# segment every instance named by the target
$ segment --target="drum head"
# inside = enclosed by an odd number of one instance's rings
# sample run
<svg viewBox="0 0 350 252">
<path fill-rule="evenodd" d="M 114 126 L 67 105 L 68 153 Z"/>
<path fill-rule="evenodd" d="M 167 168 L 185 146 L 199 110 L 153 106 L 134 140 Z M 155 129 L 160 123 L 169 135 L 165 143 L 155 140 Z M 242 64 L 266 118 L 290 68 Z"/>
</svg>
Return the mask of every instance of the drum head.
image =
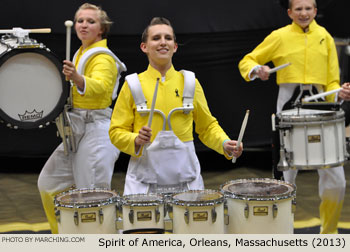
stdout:
<svg viewBox="0 0 350 252">
<path fill-rule="evenodd" d="M 91 207 L 110 204 L 117 201 L 118 194 L 113 191 L 104 190 L 100 189 L 77 189 L 67 192 L 65 192 L 56 196 L 55 201 L 57 206 L 72 208 L 76 207 L 77 208 Z"/>
<path fill-rule="evenodd" d="M 289 198 L 295 194 L 296 189 L 294 185 L 281 181 L 273 179 L 241 179 L 239 180 L 231 181 L 222 186 L 222 192 L 227 196 L 233 198 L 254 200 L 255 199 L 273 200 L 280 199 Z"/>
<path fill-rule="evenodd" d="M 0 59 L 0 118 L 7 123 L 9 127 L 28 129 L 29 128 L 35 128 L 45 126 L 54 120 L 63 109 L 69 94 L 69 85 L 65 80 L 61 72 L 62 64 L 54 54 L 47 50 L 36 48 L 28 49 L 14 49 L 4 54 Z"/>
<path fill-rule="evenodd" d="M 287 110 L 283 111 L 277 115 L 280 119 L 281 122 L 302 122 L 323 121 L 327 121 L 336 119 L 344 117 L 344 112 L 342 111 L 329 111 L 323 110 L 309 109 L 305 109 L 297 108 L 295 109 Z"/>
<path fill-rule="evenodd" d="M 172 199 L 172 203 L 176 205 L 193 206 L 206 205 L 210 205 L 222 203 L 224 200 L 224 195 L 220 192 L 213 190 L 191 190 L 189 191 L 173 195 Z"/>
</svg>

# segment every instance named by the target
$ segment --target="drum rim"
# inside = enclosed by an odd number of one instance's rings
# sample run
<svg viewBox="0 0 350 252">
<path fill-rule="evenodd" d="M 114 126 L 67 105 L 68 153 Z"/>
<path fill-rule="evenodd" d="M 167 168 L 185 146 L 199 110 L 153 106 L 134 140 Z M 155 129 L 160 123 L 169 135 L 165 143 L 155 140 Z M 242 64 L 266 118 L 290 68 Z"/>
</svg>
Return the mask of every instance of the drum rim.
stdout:
<svg viewBox="0 0 350 252">
<path fill-rule="evenodd" d="M 224 194 L 218 190 L 208 189 L 205 189 L 201 190 L 190 190 L 172 195 L 171 198 L 170 203 L 175 205 L 182 206 L 187 206 L 192 207 L 199 206 L 212 206 L 224 203 L 225 199 Z M 214 193 L 220 195 L 220 197 L 216 199 L 202 201 L 198 202 L 194 201 L 188 201 L 179 199 L 175 199 L 174 197 L 181 194 L 190 193 L 202 193 L 200 192 L 210 193 Z"/>
<path fill-rule="evenodd" d="M 291 124 L 300 122 L 313 122 L 330 121 L 344 118 L 345 114 L 343 110 L 336 111 L 330 110 L 324 110 L 304 109 L 302 108 L 298 109 L 294 109 L 284 110 L 277 114 L 277 118 L 278 117 L 281 124 L 287 122 Z M 297 111 L 295 110 L 314 111 L 320 111 L 324 113 L 315 114 L 301 115 L 283 115 L 284 113 L 292 111 Z"/>
<path fill-rule="evenodd" d="M 21 129 L 28 129 L 41 128 L 46 126 L 55 120 L 59 114 L 63 111 L 64 106 L 66 103 L 69 96 L 70 91 L 70 87 L 67 83 L 63 74 L 60 70 L 62 67 L 61 62 L 58 56 L 46 47 L 44 48 L 15 48 L 6 52 L 1 55 L 0 60 L 0 67 L 11 57 L 21 53 L 37 53 L 45 57 L 56 66 L 60 77 L 61 77 L 62 91 L 60 98 L 53 110 L 45 117 L 33 122 L 25 122 L 16 120 L 9 116 L 0 108 L 0 121 L 2 121 L 10 127 Z"/>
<path fill-rule="evenodd" d="M 80 189 L 74 189 L 62 192 L 56 195 L 54 199 L 54 203 L 56 207 L 73 208 L 90 208 L 103 206 L 108 205 L 115 203 L 118 203 L 120 200 L 119 194 L 114 190 L 111 190 L 103 188 L 84 188 Z M 59 201 L 59 199 L 65 196 L 73 194 L 77 192 L 105 192 L 112 193 L 113 196 L 109 198 L 93 201 L 73 203 L 74 202 L 68 203 L 64 203 Z"/>
<path fill-rule="evenodd" d="M 138 193 L 140 194 L 131 194 L 125 195 L 121 198 L 121 202 L 123 206 L 139 207 L 152 206 L 158 206 L 163 204 L 164 203 L 164 199 L 162 195 L 157 193 L 152 193 L 144 194 Z M 148 196 L 155 197 L 155 199 L 153 200 L 146 199 L 148 200 L 146 200 L 130 201 L 130 198 L 135 198 L 140 197 L 142 196 Z"/>
<path fill-rule="evenodd" d="M 225 198 L 237 199 L 251 201 L 273 201 L 287 199 L 291 198 L 296 196 L 296 189 L 297 189 L 296 185 L 285 181 L 275 179 L 267 178 L 251 178 L 247 179 L 243 179 L 231 180 L 221 185 L 220 188 L 221 192 L 225 195 Z M 273 196 L 259 195 L 249 195 L 232 192 L 229 191 L 223 188 L 228 185 L 236 183 L 236 184 L 246 182 L 248 181 L 251 182 L 265 182 L 282 184 L 288 186 L 293 189 L 288 193 L 280 194 L 278 194 Z"/>
</svg>

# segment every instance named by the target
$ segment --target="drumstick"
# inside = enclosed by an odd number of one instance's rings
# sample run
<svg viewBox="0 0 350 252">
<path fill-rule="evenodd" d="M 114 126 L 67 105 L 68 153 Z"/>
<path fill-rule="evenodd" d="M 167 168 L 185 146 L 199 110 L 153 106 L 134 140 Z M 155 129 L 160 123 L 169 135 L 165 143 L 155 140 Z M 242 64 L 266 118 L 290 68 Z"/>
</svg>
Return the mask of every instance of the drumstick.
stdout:
<svg viewBox="0 0 350 252">
<path fill-rule="evenodd" d="M 267 72 L 269 72 L 269 74 L 279 71 L 277 70 L 280 70 L 290 65 L 291 65 L 291 63 L 288 63 L 281 65 L 271 69 Z"/>
<path fill-rule="evenodd" d="M 70 20 L 68 20 L 64 23 L 66 27 L 66 60 L 70 60 L 70 52 L 71 36 L 71 27 L 73 26 L 73 22 Z"/>
<path fill-rule="evenodd" d="M 8 29 L 0 30 L 0 33 L 20 33 L 18 32 L 27 33 L 51 33 L 51 28 L 47 28 L 31 29 L 14 28 L 12 30 Z"/>
<path fill-rule="evenodd" d="M 340 92 L 342 89 L 343 88 L 340 88 L 333 90 L 326 92 L 325 92 L 318 94 L 308 97 L 304 98 L 303 101 L 305 102 L 309 102 L 309 101 L 317 99 L 331 94 Z"/>
<path fill-rule="evenodd" d="M 64 24 L 65 24 L 66 28 L 66 60 L 70 61 L 70 52 L 71 36 L 71 27 L 73 26 L 73 22 L 70 20 L 66 20 Z M 66 76 L 66 81 L 69 81 L 67 77 Z"/>
<path fill-rule="evenodd" d="M 246 113 L 241 127 L 237 143 L 237 148 L 239 148 L 244 134 L 245 129 L 247 124 L 249 113 L 251 111 L 247 110 L 246 109 Z M 232 158 L 232 163 L 235 163 L 237 158 L 235 157 Z"/>
<path fill-rule="evenodd" d="M 153 117 L 155 106 L 157 96 L 157 92 L 159 83 L 159 78 L 157 78 L 157 80 L 153 96 L 151 108 L 148 120 L 148 122 L 147 126 L 150 127 L 151 127 Z"/>
</svg>

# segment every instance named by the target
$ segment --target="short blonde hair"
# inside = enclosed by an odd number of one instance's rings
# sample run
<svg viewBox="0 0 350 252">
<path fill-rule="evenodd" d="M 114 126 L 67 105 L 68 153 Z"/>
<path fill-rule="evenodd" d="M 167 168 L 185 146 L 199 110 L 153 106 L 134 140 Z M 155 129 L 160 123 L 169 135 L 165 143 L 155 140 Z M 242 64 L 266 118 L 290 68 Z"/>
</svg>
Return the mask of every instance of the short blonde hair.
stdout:
<svg viewBox="0 0 350 252">
<path fill-rule="evenodd" d="M 110 30 L 110 28 L 113 23 L 110 19 L 107 14 L 102 8 L 92 4 L 88 3 L 85 3 L 81 5 L 76 12 L 75 15 L 74 21 L 76 22 L 79 11 L 89 9 L 97 11 L 99 19 L 101 25 L 102 33 L 102 38 L 106 38 L 107 36 L 107 34 Z"/>
<path fill-rule="evenodd" d="M 288 3 L 288 8 L 291 9 L 292 8 L 292 4 L 293 0 L 289 0 Z M 317 5 L 316 0 L 313 0 L 313 4 L 316 9 L 317 7 Z"/>
</svg>

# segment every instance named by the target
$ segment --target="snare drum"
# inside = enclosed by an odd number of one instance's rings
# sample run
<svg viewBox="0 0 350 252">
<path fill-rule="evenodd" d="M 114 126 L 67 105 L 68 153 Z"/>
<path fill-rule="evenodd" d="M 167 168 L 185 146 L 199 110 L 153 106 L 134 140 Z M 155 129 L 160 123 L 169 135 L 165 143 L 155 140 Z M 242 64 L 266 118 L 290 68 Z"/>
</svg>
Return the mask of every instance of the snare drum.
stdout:
<svg viewBox="0 0 350 252">
<path fill-rule="evenodd" d="M 280 135 L 281 153 L 281 159 L 278 165 L 278 170 L 297 169 L 304 170 L 330 168 L 343 165 L 348 155 L 346 150 L 345 135 L 345 120 L 343 111 L 331 111 L 307 109 L 294 109 L 283 111 L 278 114 Z"/>
<path fill-rule="evenodd" d="M 173 221 L 173 234 L 185 234 L 189 233 L 202 234 L 224 234 L 224 195 L 220 192 L 213 190 L 206 189 L 204 190 L 191 190 L 173 195 L 171 200 L 172 212 L 169 213 Z"/>
<path fill-rule="evenodd" d="M 6 123 L 8 127 L 28 129 L 46 126 L 55 120 L 55 119 L 63 109 L 69 94 L 69 87 L 60 69 L 62 69 L 62 62 L 47 48 L 43 44 L 39 44 L 34 40 L 28 38 L 20 43 L 17 37 L 7 35 L 3 35 L 0 41 L 0 121 Z"/>
<path fill-rule="evenodd" d="M 164 233 L 164 219 L 165 213 L 163 197 L 157 194 L 133 194 L 123 196 L 121 204 L 122 208 L 122 220 L 118 220 L 118 229 L 124 229 L 123 233 Z"/>
<path fill-rule="evenodd" d="M 257 234 L 268 233 L 289 234 L 293 234 L 293 228 L 295 205 L 296 189 L 295 185 L 274 179 L 238 179 L 227 183 L 221 186 L 221 190 L 225 195 L 227 207 L 228 220 L 226 232 L 234 234 Z"/>
<path fill-rule="evenodd" d="M 55 197 L 56 214 L 58 225 L 58 232 L 62 234 L 65 233 L 85 233 L 100 234 L 104 233 L 108 234 L 116 234 L 117 206 L 119 203 L 119 197 L 116 192 L 103 189 L 77 189 L 61 193 Z"/>
</svg>

